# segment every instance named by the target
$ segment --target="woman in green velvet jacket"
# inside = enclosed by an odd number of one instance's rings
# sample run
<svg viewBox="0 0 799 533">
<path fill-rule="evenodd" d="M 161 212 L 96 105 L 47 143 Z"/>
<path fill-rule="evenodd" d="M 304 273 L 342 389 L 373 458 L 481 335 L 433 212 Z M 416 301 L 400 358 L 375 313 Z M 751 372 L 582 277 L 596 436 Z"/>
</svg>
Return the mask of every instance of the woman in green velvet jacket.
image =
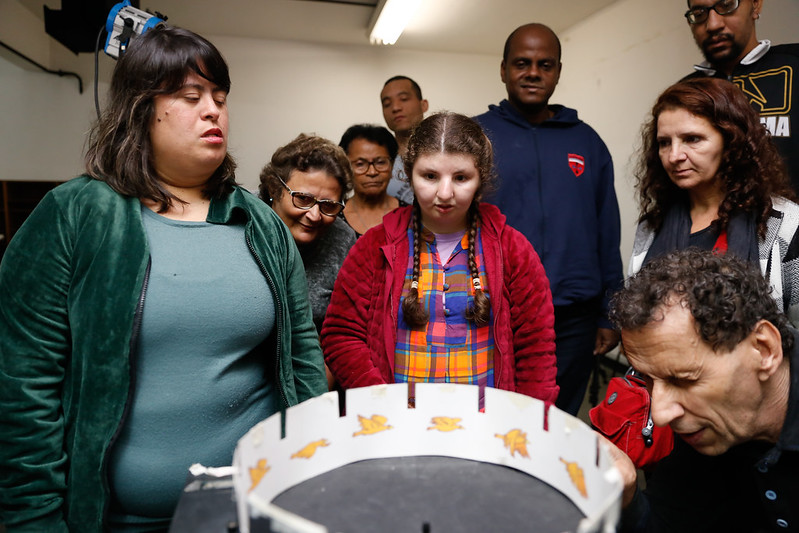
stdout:
<svg viewBox="0 0 799 533">
<path fill-rule="evenodd" d="M 237 439 L 258 420 L 327 390 L 321 354 L 311 316 L 301 258 L 285 225 L 262 201 L 234 184 L 234 164 L 227 152 L 228 118 L 226 100 L 230 85 L 226 63 L 212 43 L 190 32 L 176 28 L 155 28 L 135 39 L 114 70 L 108 107 L 92 132 L 86 157 L 87 175 L 71 180 L 47 195 L 12 240 L 0 266 L 0 519 L 10 531 L 158 531 L 167 528 L 190 464 L 200 462 L 212 467 L 230 464 Z"/>
</svg>

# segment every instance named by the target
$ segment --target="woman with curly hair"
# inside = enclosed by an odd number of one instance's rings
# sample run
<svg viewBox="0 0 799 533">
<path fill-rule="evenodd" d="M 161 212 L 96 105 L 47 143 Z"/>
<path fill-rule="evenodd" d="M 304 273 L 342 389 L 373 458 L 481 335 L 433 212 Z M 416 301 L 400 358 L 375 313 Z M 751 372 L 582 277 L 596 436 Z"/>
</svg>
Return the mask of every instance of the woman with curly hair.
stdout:
<svg viewBox="0 0 799 533">
<path fill-rule="evenodd" d="M 633 274 L 649 261 L 673 250 L 694 247 L 732 254 L 758 265 L 773 288 L 773 296 L 794 324 L 799 324 L 799 267 L 795 266 L 798 253 L 799 206 L 792 201 L 794 197 L 782 160 L 743 92 L 731 82 L 713 78 L 702 78 L 683 81 L 671 86 L 659 97 L 643 130 L 643 148 L 636 175 L 640 214 L 629 271 Z"/>
<path fill-rule="evenodd" d="M 454 382 L 512 390 L 552 403 L 557 397 L 553 307 L 548 282 L 538 257 L 527 239 L 505 223 L 505 218 L 495 206 L 480 203 L 480 198 L 493 185 L 492 146 L 478 124 L 464 115 L 440 112 L 425 119 L 412 134 L 404 162 L 415 196 L 414 204 L 394 210 L 356 242 L 339 272 L 322 331 L 322 344 L 328 366 L 343 389 L 395 382 Z"/>
<path fill-rule="evenodd" d="M 338 272 L 348 252 L 356 240 L 356 234 L 339 215 L 344 208 L 344 198 L 351 187 L 352 173 L 349 160 L 343 150 L 330 141 L 320 137 L 301 134 L 287 145 L 277 149 L 261 172 L 259 194 L 270 205 L 289 229 L 302 257 L 308 281 L 310 302 L 312 307 L 314 324 L 320 330 Z"/>
</svg>

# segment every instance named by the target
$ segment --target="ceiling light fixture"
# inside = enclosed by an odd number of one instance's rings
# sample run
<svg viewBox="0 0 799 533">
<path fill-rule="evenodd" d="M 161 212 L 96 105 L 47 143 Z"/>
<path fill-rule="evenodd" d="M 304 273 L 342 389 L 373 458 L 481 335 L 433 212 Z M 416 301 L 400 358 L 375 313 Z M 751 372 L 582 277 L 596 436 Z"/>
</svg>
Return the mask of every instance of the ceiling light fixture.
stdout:
<svg viewBox="0 0 799 533">
<path fill-rule="evenodd" d="M 392 45 L 396 42 L 408 23 L 421 2 L 421 0 L 380 0 L 373 13 L 369 26 L 369 37 L 372 44 Z"/>
</svg>

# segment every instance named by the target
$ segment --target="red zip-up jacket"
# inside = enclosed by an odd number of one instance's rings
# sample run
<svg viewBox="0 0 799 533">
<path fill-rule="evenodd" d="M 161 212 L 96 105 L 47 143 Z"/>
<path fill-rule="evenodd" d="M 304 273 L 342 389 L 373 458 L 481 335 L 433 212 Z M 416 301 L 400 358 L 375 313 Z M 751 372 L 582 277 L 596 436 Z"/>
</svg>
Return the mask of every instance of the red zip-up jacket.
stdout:
<svg viewBox="0 0 799 533">
<path fill-rule="evenodd" d="M 328 367 L 344 389 L 394 382 L 394 356 L 400 298 L 409 258 L 409 243 L 406 232 L 411 220 L 412 206 L 397 209 L 385 216 L 382 224 L 370 230 L 355 243 L 339 272 L 321 333 L 322 347 Z M 554 315 L 549 283 L 539 259 L 528 240 L 519 232 L 505 224 L 505 217 L 494 205 L 480 204 L 482 246 L 494 321 L 494 372 L 496 388 L 514 391 L 552 403 L 557 398 Z"/>
</svg>

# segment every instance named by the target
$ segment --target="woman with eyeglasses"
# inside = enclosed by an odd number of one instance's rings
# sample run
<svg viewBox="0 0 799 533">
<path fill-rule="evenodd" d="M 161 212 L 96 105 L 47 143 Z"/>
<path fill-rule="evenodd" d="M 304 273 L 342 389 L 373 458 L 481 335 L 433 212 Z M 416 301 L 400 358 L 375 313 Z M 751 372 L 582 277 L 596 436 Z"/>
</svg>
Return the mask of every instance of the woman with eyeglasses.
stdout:
<svg viewBox="0 0 799 533">
<path fill-rule="evenodd" d="M 359 237 L 373 227 L 382 223 L 383 216 L 396 208 L 407 204 L 386 193 L 392 174 L 393 166 L 398 150 L 397 142 L 389 130 L 381 126 L 363 124 L 349 127 L 342 136 L 339 146 L 344 149 L 351 164 L 353 173 L 354 194 L 347 202 L 342 215 Z"/>
<path fill-rule="evenodd" d="M 343 198 L 350 189 L 352 174 L 350 163 L 342 149 L 326 139 L 301 134 L 295 139 L 275 152 L 270 161 L 263 169 L 260 176 L 260 195 L 273 209 L 288 227 L 301 254 L 308 281 L 310 302 L 317 331 L 321 329 L 336 277 L 342 263 L 356 239 L 355 233 L 339 216 L 344 208 Z"/>
</svg>

